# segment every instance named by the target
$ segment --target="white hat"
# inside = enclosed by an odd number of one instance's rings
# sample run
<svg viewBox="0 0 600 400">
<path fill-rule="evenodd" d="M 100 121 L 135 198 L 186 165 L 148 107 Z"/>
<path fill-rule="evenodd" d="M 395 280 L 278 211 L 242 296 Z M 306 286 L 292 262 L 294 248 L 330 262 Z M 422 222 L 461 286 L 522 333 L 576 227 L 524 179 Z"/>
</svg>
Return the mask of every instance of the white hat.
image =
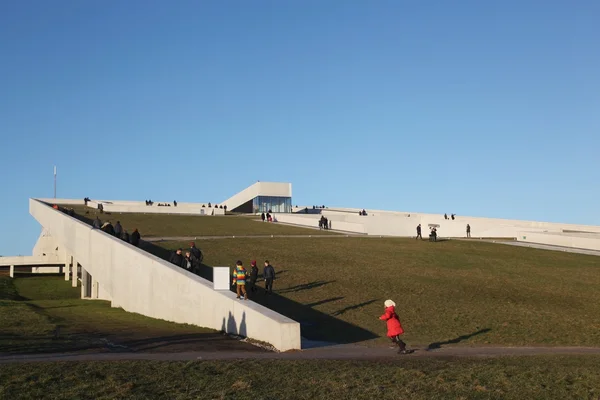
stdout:
<svg viewBox="0 0 600 400">
<path fill-rule="evenodd" d="M 392 307 L 392 306 L 395 307 L 396 305 L 393 301 L 388 299 L 384 303 L 385 308 Z"/>
</svg>

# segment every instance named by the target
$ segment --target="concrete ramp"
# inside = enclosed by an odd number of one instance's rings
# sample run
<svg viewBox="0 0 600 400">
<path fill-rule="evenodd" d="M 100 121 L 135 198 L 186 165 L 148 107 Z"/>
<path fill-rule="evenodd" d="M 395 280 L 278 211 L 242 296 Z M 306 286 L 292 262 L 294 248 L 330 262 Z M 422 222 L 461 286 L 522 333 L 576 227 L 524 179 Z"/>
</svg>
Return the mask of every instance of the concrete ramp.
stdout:
<svg viewBox="0 0 600 400">
<path fill-rule="evenodd" d="M 72 257 L 74 267 L 81 264 L 82 297 L 110 300 L 113 307 L 120 307 L 127 311 L 178 323 L 186 323 L 244 336 L 270 344 L 280 351 L 301 349 L 300 326 L 297 322 L 251 301 L 236 300 L 236 294 L 228 290 L 214 290 L 212 282 L 175 266 L 130 244 L 126 243 L 52 208 L 36 199 L 30 199 L 30 213 L 65 250 L 68 258 Z"/>
</svg>

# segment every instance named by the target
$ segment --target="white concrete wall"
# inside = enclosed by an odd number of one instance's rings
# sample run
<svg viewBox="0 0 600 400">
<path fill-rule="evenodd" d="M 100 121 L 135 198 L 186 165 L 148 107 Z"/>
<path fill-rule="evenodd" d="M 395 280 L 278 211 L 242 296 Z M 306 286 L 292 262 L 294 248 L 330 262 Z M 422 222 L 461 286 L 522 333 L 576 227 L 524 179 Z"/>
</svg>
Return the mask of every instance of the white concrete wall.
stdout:
<svg viewBox="0 0 600 400">
<path fill-rule="evenodd" d="M 269 182 L 257 182 L 252 185 L 219 204 L 227 205 L 229 211 L 241 205 L 258 196 L 267 196 L 292 197 L 292 187 L 291 183 Z"/>
<path fill-rule="evenodd" d="M 118 213 L 133 213 L 156 214 L 172 214 L 195 215 L 224 215 L 226 210 L 213 207 L 208 208 L 208 203 L 204 204 L 206 207 L 202 207 L 203 204 L 198 203 L 190 203 L 180 204 L 179 202 L 177 207 L 173 206 L 158 206 L 156 201 L 152 206 L 146 206 L 144 202 L 111 201 L 105 200 L 93 200 L 87 203 L 90 208 L 97 209 L 99 203 L 102 203 L 105 212 Z"/>
<path fill-rule="evenodd" d="M 53 204 L 74 205 L 84 205 L 84 200 L 82 199 L 64 199 L 44 198 L 40 198 L 38 200 L 49 204 Z"/>
<path fill-rule="evenodd" d="M 307 226 L 315 228 L 318 228 L 318 222 L 322 215 L 316 214 L 303 214 L 277 213 L 275 216 L 278 222 L 287 223 L 303 226 Z M 339 219 L 332 215 L 330 219 L 332 230 L 336 230 L 355 233 L 365 233 L 365 226 L 359 223 L 347 222 L 344 217 Z"/>
<path fill-rule="evenodd" d="M 62 244 L 103 288 L 98 291 L 111 300 L 113 306 L 152 317 L 180 323 L 187 323 L 219 330 L 225 327 L 227 332 L 240 334 L 269 343 L 281 351 L 300 348 L 300 327 L 298 323 L 253 302 L 237 300 L 234 292 L 213 291 L 212 283 L 135 247 L 89 226 L 34 199 L 30 199 L 30 212 L 47 231 Z"/>
<path fill-rule="evenodd" d="M 517 240 L 520 241 L 532 243 L 536 243 L 559 246 L 577 248 L 581 249 L 600 250 L 600 234 L 570 234 L 550 232 L 546 233 L 542 232 L 534 232 L 522 231 L 518 233 Z"/>
</svg>

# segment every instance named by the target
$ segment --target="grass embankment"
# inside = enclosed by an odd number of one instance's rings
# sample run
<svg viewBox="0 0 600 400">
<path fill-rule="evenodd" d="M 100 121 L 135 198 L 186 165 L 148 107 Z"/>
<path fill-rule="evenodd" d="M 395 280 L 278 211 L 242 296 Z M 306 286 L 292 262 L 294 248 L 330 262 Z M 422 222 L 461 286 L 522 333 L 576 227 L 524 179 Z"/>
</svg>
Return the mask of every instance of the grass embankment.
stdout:
<svg viewBox="0 0 600 400">
<path fill-rule="evenodd" d="M 110 221 L 114 224 L 119 220 L 123 226 L 130 234 L 136 227 L 143 237 L 209 236 L 258 235 L 297 235 L 326 234 L 334 234 L 328 231 L 317 231 L 313 229 L 284 225 L 276 223 L 264 223 L 256 221 L 256 216 L 206 216 L 122 213 L 100 214 L 97 210 L 83 206 L 66 206 L 75 210 L 77 218 L 89 224 L 98 216 L 103 222 Z"/>
<path fill-rule="evenodd" d="M 103 399 L 141 399 L 158 398 L 181 399 L 328 399 L 336 398 L 359 399 L 504 399 L 597 399 L 600 392 L 599 357 L 550 357 L 535 357 L 491 359 L 424 360 L 408 359 L 391 362 L 312 361 L 164 362 L 135 362 L 57 363 L 5 365 L 0 368 L 0 397 L 27 399 L 51 398 L 56 399 L 88 398 Z"/>
<path fill-rule="evenodd" d="M 377 317 L 383 312 L 383 301 L 390 297 L 397 303 L 400 316 L 406 330 L 406 341 L 414 344 L 438 346 L 453 343 L 473 345 L 555 345 L 600 346 L 600 261 L 598 257 L 467 241 L 422 242 L 406 239 L 330 238 L 271 238 L 265 239 L 242 239 L 208 240 L 199 243 L 206 255 L 205 262 L 211 265 L 229 265 L 241 258 L 247 266 L 252 259 L 258 260 L 262 273 L 262 261 L 268 258 L 279 273 L 275 282 L 276 295 L 269 299 L 261 293 L 253 299 L 302 323 L 302 334 L 313 339 L 347 342 L 362 341 L 385 335 L 385 326 Z M 165 248 L 175 248 L 186 243 L 160 243 Z"/>
<path fill-rule="evenodd" d="M 177 324 L 150 318 L 111 307 L 109 302 L 80 300 L 80 288 L 72 288 L 70 282 L 65 282 L 62 277 L 36 276 L 27 276 L 14 279 L 0 276 L 0 353 L 7 354 L 76 351 L 142 351 L 149 352 L 230 349 L 256 351 L 255 347 L 228 338 L 215 331 L 184 324 Z"/>
</svg>

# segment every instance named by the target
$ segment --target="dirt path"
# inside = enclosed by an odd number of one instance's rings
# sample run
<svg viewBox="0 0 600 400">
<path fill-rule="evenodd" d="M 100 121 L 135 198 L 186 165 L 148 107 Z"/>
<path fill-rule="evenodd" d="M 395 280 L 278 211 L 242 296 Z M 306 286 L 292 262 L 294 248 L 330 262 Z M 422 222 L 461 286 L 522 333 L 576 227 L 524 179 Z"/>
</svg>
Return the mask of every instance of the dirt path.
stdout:
<svg viewBox="0 0 600 400">
<path fill-rule="evenodd" d="M 513 356 L 552 355 L 593 355 L 600 356 L 600 348 L 582 347 L 446 347 L 432 350 L 416 348 L 413 354 L 405 355 L 398 355 L 395 349 L 385 348 L 370 348 L 358 346 L 341 345 L 323 348 L 281 353 L 267 352 L 232 351 L 157 353 L 134 353 L 130 352 L 71 354 L 65 353 L 0 356 L 0 364 L 26 362 L 88 361 L 113 361 L 136 360 L 171 361 L 252 359 L 303 360 L 325 359 L 330 360 L 388 360 L 406 357 L 413 358 L 446 357 L 490 357 Z"/>
</svg>

